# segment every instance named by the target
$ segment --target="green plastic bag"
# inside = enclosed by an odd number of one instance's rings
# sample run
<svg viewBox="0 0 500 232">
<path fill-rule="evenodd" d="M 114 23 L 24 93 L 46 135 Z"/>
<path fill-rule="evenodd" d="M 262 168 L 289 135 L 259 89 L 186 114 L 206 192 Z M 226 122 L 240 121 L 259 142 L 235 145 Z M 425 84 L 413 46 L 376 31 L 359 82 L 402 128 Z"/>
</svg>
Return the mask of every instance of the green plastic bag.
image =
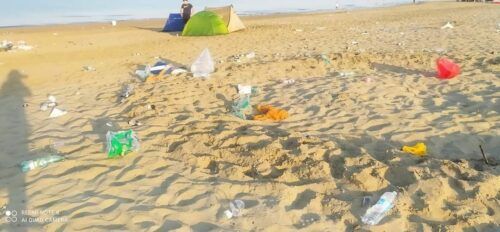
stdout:
<svg viewBox="0 0 500 232">
<path fill-rule="evenodd" d="M 124 131 L 114 132 L 108 131 L 106 135 L 107 143 L 107 148 L 108 158 L 114 158 L 125 155 L 128 153 L 139 150 L 139 142 L 137 137 L 133 130 Z"/>
<path fill-rule="evenodd" d="M 246 109 L 250 107 L 250 96 L 248 95 L 241 95 L 239 99 L 233 103 L 232 109 L 233 113 L 235 116 L 244 120 L 246 120 L 246 117 L 244 112 L 245 110 Z"/>
</svg>

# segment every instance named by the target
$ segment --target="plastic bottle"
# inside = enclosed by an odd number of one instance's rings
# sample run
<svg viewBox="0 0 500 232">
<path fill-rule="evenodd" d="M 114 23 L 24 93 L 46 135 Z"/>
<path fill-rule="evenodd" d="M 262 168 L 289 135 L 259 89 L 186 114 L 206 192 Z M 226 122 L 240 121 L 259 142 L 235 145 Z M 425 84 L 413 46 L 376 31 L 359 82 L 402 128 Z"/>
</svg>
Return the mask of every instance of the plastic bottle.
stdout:
<svg viewBox="0 0 500 232">
<path fill-rule="evenodd" d="M 370 225 L 374 225 L 378 224 L 390 209 L 394 206 L 394 202 L 396 198 L 397 194 L 398 193 L 394 191 L 392 192 L 387 192 L 383 194 L 377 202 L 376 204 L 369 208 L 363 217 L 361 218 L 363 223 Z"/>
<path fill-rule="evenodd" d="M 240 200 L 235 200 L 231 202 L 230 201 L 229 207 L 230 205 L 230 209 L 225 211 L 224 213 L 228 219 L 232 218 L 233 217 L 238 217 L 242 215 L 242 211 L 245 207 L 245 205 L 244 201 Z"/>
<path fill-rule="evenodd" d="M 200 55 L 192 65 L 191 68 L 191 73 L 192 71 L 194 77 L 208 77 L 211 73 L 215 71 L 214 62 L 210 54 L 210 51 L 206 47 Z"/>
<path fill-rule="evenodd" d="M 50 155 L 48 156 L 47 156 L 33 160 L 25 161 L 24 160 L 21 164 L 21 169 L 23 172 L 27 172 L 34 169 L 41 167 L 45 167 L 49 164 L 57 162 L 64 160 L 64 157 L 57 155 Z"/>
</svg>

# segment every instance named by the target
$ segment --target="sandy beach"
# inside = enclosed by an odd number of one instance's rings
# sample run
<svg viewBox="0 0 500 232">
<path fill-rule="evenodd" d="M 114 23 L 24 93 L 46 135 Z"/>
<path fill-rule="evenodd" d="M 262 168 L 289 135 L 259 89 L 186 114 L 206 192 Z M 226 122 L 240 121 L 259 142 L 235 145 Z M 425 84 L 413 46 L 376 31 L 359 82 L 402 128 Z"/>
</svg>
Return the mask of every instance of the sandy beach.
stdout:
<svg viewBox="0 0 500 232">
<path fill-rule="evenodd" d="M 162 33 L 164 20 L 119 21 L 117 27 L 107 23 L 96 23 L 0 29 L 0 40 L 23 41 L 32 46 L 31 50 L 0 51 L 0 202 L 1 212 L 17 212 L 17 222 L 7 221 L 8 216 L 0 215 L 0 231 L 424 231 L 499 232 L 500 226 L 500 5 L 450 2 L 412 5 L 345 12 L 242 17 L 247 29 L 224 36 L 202 37 L 183 37 L 175 33 Z M 134 73 L 136 69 L 160 59 L 188 68 L 204 48 L 209 48 L 216 63 L 216 71 L 206 80 L 183 74 L 143 83 Z M 253 85 L 258 91 L 251 99 L 251 105 L 269 104 L 287 110 L 290 117 L 280 123 L 238 119 L 231 112 L 231 106 L 238 95 L 237 84 Z M 105 150 L 106 132 L 133 129 L 140 139 L 140 150 L 117 159 L 108 159 Z M 360 219 L 369 207 L 361 205 L 365 196 L 374 204 L 384 192 L 397 191 L 395 206 L 377 226 L 366 226 Z M 454 79 L 442 80 L 435 77 L 435 60 L 446 56 L 461 65 L 461 74 Z M 67 159 L 23 174 L 19 167 L 20 162 L 55 152 Z M 48 95 L 56 96 L 58 107 L 69 113 L 57 118 L 49 118 L 49 112 L 40 110 Z M 242 199 L 246 205 L 241 216 L 228 219 L 224 213 L 234 199 Z M 402 145 L 414 145 L 420 142 L 427 144 L 427 157 L 418 157 L 401 151 Z M 120 93 L 127 84 L 134 85 L 134 93 L 123 102 L 118 101 Z M 139 126 L 128 125 L 131 118 L 141 122 Z M 455 27 L 441 29 L 449 21 Z M 479 145 L 490 163 L 485 163 Z M 282 83 L 291 78 L 295 83 Z M 86 65 L 96 70 L 84 70 Z"/>
</svg>

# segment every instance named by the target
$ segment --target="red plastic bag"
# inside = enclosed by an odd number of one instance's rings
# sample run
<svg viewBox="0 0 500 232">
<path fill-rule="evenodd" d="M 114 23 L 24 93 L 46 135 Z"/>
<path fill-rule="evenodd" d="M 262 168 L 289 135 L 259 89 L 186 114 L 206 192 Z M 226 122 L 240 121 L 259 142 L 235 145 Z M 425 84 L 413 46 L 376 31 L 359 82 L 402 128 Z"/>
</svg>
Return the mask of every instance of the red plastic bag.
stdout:
<svg viewBox="0 0 500 232">
<path fill-rule="evenodd" d="M 455 64 L 453 61 L 446 58 L 440 58 L 436 61 L 437 67 L 437 77 L 441 79 L 451 79 L 455 77 L 459 74 L 460 74 L 460 69 L 459 65 Z"/>
</svg>

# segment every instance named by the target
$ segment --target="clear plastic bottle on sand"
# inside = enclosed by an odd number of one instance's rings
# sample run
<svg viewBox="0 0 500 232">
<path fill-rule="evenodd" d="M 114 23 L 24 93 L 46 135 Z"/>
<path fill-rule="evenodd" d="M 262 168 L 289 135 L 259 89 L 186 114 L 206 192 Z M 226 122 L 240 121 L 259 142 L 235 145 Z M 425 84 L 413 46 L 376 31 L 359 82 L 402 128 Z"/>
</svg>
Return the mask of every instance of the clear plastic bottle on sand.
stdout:
<svg viewBox="0 0 500 232">
<path fill-rule="evenodd" d="M 229 219 L 233 217 L 238 217 L 242 215 L 242 211 L 245 207 L 245 205 L 244 201 L 240 200 L 235 200 L 231 202 L 230 201 L 229 207 L 230 205 L 230 209 L 224 212 L 227 218 Z"/>
<path fill-rule="evenodd" d="M 393 192 L 387 192 L 383 194 L 377 202 L 376 204 L 369 208 L 363 217 L 361 218 L 363 223 L 370 225 L 375 225 L 379 223 L 390 209 L 394 206 L 394 204 L 397 194 L 394 190 Z"/>
<path fill-rule="evenodd" d="M 21 169 L 23 172 L 27 172 L 34 169 L 41 167 L 45 167 L 49 164 L 57 162 L 64 160 L 64 157 L 57 155 L 51 155 L 43 157 L 34 160 L 24 161 L 21 164 Z"/>
</svg>

